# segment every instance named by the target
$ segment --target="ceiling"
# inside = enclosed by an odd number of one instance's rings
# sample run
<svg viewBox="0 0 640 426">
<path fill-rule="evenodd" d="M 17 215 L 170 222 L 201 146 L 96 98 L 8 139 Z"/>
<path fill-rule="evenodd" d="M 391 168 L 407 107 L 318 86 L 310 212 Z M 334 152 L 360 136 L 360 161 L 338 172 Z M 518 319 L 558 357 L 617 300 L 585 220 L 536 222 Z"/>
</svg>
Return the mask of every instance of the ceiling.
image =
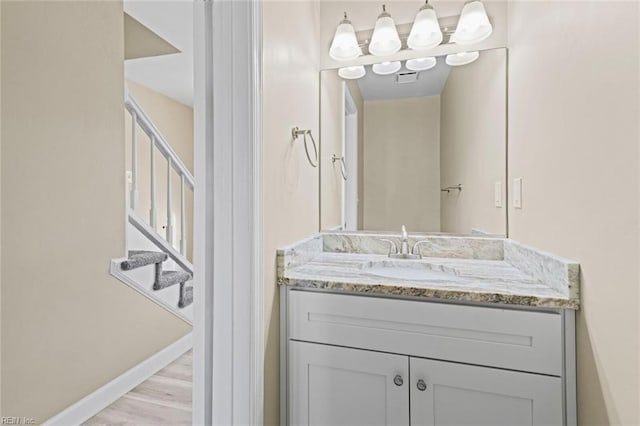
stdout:
<svg viewBox="0 0 640 426">
<path fill-rule="evenodd" d="M 177 49 L 178 53 L 165 54 L 157 56 L 125 60 L 125 74 L 126 78 L 150 88 L 189 106 L 193 106 L 193 0 L 124 0 L 124 11 Z"/>
<path fill-rule="evenodd" d="M 125 60 L 179 53 L 180 51 L 168 42 L 138 21 L 129 15 L 125 13 L 124 16 L 125 56 Z"/>
<path fill-rule="evenodd" d="M 449 76 L 450 68 L 445 62 L 445 57 L 438 57 L 436 66 L 429 70 L 418 72 L 417 79 L 415 82 L 402 84 L 398 84 L 396 80 L 396 73 L 384 76 L 373 73 L 370 66 L 366 66 L 367 74 L 362 78 L 357 81 L 364 101 L 396 99 L 404 98 L 433 96 L 440 95 Z M 404 63 L 399 73 L 411 72 L 404 68 Z"/>
</svg>

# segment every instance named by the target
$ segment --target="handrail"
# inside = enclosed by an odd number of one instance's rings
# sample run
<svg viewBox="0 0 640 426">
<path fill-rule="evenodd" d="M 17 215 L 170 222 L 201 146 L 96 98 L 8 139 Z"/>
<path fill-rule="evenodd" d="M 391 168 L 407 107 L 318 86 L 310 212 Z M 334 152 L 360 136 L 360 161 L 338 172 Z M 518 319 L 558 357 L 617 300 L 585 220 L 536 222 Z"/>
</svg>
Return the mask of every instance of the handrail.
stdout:
<svg viewBox="0 0 640 426">
<path fill-rule="evenodd" d="M 165 228 L 165 239 L 171 247 L 174 241 L 174 223 L 172 205 L 173 196 L 172 185 L 172 170 L 176 171 L 180 179 L 180 245 L 179 250 L 182 255 L 186 255 L 186 229 L 184 192 L 186 186 L 194 191 L 194 177 L 179 157 L 130 92 L 126 90 L 125 97 L 125 107 L 132 117 L 132 160 L 130 206 L 133 212 L 136 208 L 138 195 L 137 146 L 136 133 L 138 126 L 149 136 L 150 160 L 150 201 L 149 224 L 152 229 L 156 229 L 157 221 L 156 198 L 156 182 L 155 149 L 157 148 L 167 161 L 167 196 L 166 200 L 167 222 Z"/>
<path fill-rule="evenodd" d="M 137 102 L 131 93 L 127 92 L 125 100 L 125 106 L 129 113 L 136 116 L 137 120 L 137 125 L 154 141 L 155 145 L 164 156 L 166 158 L 171 159 L 171 166 L 175 169 L 179 176 L 184 176 L 186 182 L 192 190 L 194 187 L 195 183 L 194 177 L 171 146 Z"/>
</svg>

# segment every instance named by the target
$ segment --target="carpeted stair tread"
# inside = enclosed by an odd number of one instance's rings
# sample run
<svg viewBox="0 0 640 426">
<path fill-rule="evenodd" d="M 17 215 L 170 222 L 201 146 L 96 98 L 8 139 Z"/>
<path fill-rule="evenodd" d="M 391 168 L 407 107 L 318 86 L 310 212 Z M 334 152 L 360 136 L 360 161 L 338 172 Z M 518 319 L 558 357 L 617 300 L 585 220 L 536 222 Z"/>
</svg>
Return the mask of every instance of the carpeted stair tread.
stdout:
<svg viewBox="0 0 640 426">
<path fill-rule="evenodd" d="M 183 282 L 181 285 L 180 292 L 180 296 L 178 306 L 180 308 L 184 308 L 192 304 L 193 300 L 193 287 L 191 286 L 187 287 Z"/>
<path fill-rule="evenodd" d="M 192 279 L 191 274 L 184 271 L 162 271 L 158 280 L 157 278 L 154 284 L 154 290 L 160 290 L 179 283 L 183 283 Z"/>
<path fill-rule="evenodd" d="M 128 259 L 121 263 L 121 268 L 126 271 L 142 267 L 148 265 L 156 264 L 161 263 L 168 259 L 168 255 L 163 252 L 146 251 L 137 250 L 133 251 L 128 251 Z"/>
</svg>

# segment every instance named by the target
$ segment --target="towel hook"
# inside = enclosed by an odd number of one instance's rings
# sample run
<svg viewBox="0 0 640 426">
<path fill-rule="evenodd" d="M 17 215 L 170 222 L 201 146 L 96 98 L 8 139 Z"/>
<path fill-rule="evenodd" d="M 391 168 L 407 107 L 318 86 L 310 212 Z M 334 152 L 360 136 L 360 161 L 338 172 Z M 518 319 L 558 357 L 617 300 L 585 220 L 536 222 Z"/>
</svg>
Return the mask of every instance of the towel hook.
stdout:
<svg viewBox="0 0 640 426">
<path fill-rule="evenodd" d="M 303 136 L 305 151 L 308 160 L 312 167 L 318 167 L 318 151 L 317 146 L 310 129 L 308 130 L 304 130 L 300 129 L 296 126 L 296 127 L 292 128 L 292 134 L 293 140 L 297 140 L 299 136 Z M 309 152 L 307 138 L 306 139 L 307 134 L 310 137 L 314 151 L 315 160 L 312 160 Z"/>
<path fill-rule="evenodd" d="M 333 154 L 331 158 L 334 165 L 336 161 L 340 161 L 341 163 L 341 172 L 343 180 L 346 181 L 347 179 L 346 168 L 344 156 L 340 157 L 339 157 L 335 154 Z"/>
</svg>

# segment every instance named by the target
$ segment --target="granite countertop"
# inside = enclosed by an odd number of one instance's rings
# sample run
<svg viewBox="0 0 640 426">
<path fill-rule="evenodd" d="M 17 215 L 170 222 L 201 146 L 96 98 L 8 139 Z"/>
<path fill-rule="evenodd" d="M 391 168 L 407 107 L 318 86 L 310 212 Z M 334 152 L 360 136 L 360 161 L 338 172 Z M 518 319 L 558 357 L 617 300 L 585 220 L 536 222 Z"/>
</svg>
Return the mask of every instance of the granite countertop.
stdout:
<svg viewBox="0 0 640 426">
<path fill-rule="evenodd" d="M 419 297 L 437 299 L 542 307 L 579 309 L 579 264 L 524 246 L 511 240 L 498 238 L 417 235 L 411 237 L 411 247 L 415 241 L 427 239 L 429 243 L 420 245 L 423 258 L 419 260 L 392 259 L 386 256 L 387 244 L 380 242 L 380 238 L 390 238 L 388 234 L 360 233 L 325 233 L 316 235 L 278 251 L 278 281 L 280 285 L 382 295 Z"/>
</svg>

